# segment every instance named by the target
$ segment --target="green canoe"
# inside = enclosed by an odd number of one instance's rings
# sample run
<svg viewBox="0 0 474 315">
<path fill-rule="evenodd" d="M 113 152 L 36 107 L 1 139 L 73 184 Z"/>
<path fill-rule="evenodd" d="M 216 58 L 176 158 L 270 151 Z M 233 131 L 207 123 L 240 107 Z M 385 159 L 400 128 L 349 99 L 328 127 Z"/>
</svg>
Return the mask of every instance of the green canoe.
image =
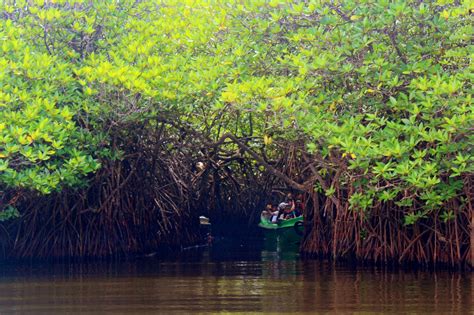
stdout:
<svg viewBox="0 0 474 315">
<path fill-rule="evenodd" d="M 278 223 L 272 223 L 267 219 L 263 217 L 262 216 L 259 225 L 262 228 L 275 230 L 276 229 L 291 228 L 295 226 L 295 223 L 299 225 L 303 223 L 297 223 L 299 222 L 303 222 L 303 216 L 299 216 L 299 217 L 283 220 Z"/>
</svg>

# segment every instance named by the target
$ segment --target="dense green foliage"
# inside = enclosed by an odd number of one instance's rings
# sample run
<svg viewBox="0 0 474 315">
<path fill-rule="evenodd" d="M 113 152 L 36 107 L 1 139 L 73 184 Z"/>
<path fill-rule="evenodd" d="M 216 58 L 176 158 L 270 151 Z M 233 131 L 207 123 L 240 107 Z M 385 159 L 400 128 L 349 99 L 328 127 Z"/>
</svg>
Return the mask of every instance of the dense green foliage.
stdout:
<svg viewBox="0 0 474 315">
<path fill-rule="evenodd" d="M 466 192 L 466 183 L 474 174 L 472 83 L 473 32 L 472 1 L 267 1 L 54 1 L 16 1 L 3 1 L 1 6 L 0 39 L 2 53 L 0 63 L 0 189 L 31 190 L 48 193 L 70 186 L 77 187 L 105 161 L 124 158 L 115 144 L 115 137 L 135 137 L 124 126 L 131 122 L 152 130 L 163 122 L 180 130 L 193 131 L 200 141 L 193 158 L 202 158 L 204 144 L 210 145 L 228 131 L 245 140 L 245 144 L 265 157 L 280 152 L 280 143 L 305 142 L 304 153 L 311 158 L 311 167 L 316 170 L 314 186 L 317 191 L 346 201 L 349 209 L 369 211 L 385 204 L 405 210 L 405 224 L 412 224 L 434 212 L 445 222 L 453 218 L 458 207 L 465 207 L 470 198 Z M 169 143 L 169 154 L 177 154 L 176 143 Z M 226 149 L 236 149 L 235 144 L 224 143 Z"/>
<path fill-rule="evenodd" d="M 292 82 L 300 88 L 283 99 L 295 108 L 297 124 L 313 139 L 308 146 L 309 150 L 317 153 L 323 171 L 344 169 L 325 194 L 334 194 L 335 185 L 353 185 L 354 191 L 350 197 L 350 205 L 354 208 L 368 209 L 382 202 L 394 201 L 398 205 L 417 210 L 406 217 L 406 223 L 412 223 L 434 209 L 442 209 L 445 202 L 462 194 L 462 175 L 473 173 L 472 135 L 473 108 L 471 99 L 472 91 L 472 20 L 469 15 L 469 3 L 452 7 L 446 3 L 375 2 L 369 5 L 355 2 L 345 2 L 337 7 L 321 6 L 313 18 L 320 21 L 286 34 L 290 41 L 291 52 L 277 57 L 296 78 L 284 82 Z M 445 208 L 442 215 L 447 219 L 454 210 Z"/>
<path fill-rule="evenodd" d="M 381 202 L 395 201 L 395 204 L 417 210 L 406 216 L 406 223 L 410 224 L 434 209 L 443 209 L 442 215 L 448 219 L 454 210 L 444 207 L 445 203 L 463 193 L 462 174 L 473 174 L 474 168 L 472 152 L 474 113 L 472 103 L 472 20 L 469 16 L 469 6 L 451 7 L 443 3 L 420 4 L 402 1 L 397 3 L 379 3 L 367 7 L 346 3 L 339 9 L 351 16 L 347 22 L 343 14 L 335 12 L 327 16 L 332 32 L 320 39 L 320 47 L 325 47 L 323 55 L 304 57 L 304 52 L 297 55 L 309 61 L 308 72 L 320 72 L 313 78 L 320 87 L 317 100 L 311 100 L 312 105 L 303 107 L 309 114 L 300 120 L 304 130 L 312 136 L 313 142 L 307 146 L 310 150 L 321 152 L 321 160 L 329 162 L 332 156 L 338 161 L 335 166 L 325 163 L 326 170 L 347 167 L 338 182 L 342 184 L 352 184 L 355 190 L 350 197 L 350 204 L 352 208 L 369 209 Z M 318 63 L 329 65 L 321 71 Z M 325 194 L 331 194 L 330 188 Z"/>
<path fill-rule="evenodd" d="M 86 110 L 89 99 L 82 94 L 79 82 L 74 78 L 73 71 L 77 66 L 72 60 L 66 60 L 58 55 L 49 54 L 42 42 L 38 32 L 43 32 L 40 27 L 41 20 L 34 19 L 31 14 L 21 19 L 1 19 L 0 29 L 1 39 L 0 76 L 0 182 L 3 187 L 36 190 L 42 193 L 49 193 L 66 185 L 78 185 L 82 176 L 98 169 L 99 164 L 92 154 L 95 149 L 86 125 L 79 121 L 82 112 Z M 4 4 L 4 13 L 11 12 L 13 18 L 17 9 Z M 23 27 L 22 23 L 37 24 L 37 27 Z"/>
<path fill-rule="evenodd" d="M 454 209 L 445 208 L 445 203 L 463 194 L 463 176 L 474 172 L 474 158 L 472 154 L 474 113 L 472 103 L 472 21 L 469 1 L 460 6 L 441 1 L 428 3 L 400 1 L 396 2 L 345 1 L 338 5 L 327 3 L 277 5 L 273 8 L 266 8 L 258 17 L 248 21 L 248 26 L 238 31 L 246 49 L 244 55 L 250 58 L 238 81 L 230 83 L 222 95 L 223 100 L 248 110 L 259 111 L 283 112 L 283 127 L 291 126 L 309 136 L 308 150 L 314 153 L 322 176 L 330 173 L 332 185 L 324 191 L 327 196 L 334 194 L 337 187 L 351 187 L 350 204 L 351 208 L 368 209 L 393 200 L 396 205 L 416 210 L 406 215 L 406 223 L 410 224 L 435 209 L 442 209 L 443 219 L 451 219 Z M 247 21 L 243 16 L 238 21 Z"/>
</svg>

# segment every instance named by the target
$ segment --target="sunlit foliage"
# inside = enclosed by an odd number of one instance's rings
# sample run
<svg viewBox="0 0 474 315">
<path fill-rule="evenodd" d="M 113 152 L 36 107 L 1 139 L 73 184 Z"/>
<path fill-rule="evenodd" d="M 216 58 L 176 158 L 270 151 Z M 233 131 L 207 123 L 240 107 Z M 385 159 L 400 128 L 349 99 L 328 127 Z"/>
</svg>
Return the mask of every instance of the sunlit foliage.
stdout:
<svg viewBox="0 0 474 315">
<path fill-rule="evenodd" d="M 150 128 L 160 118 L 185 124 L 215 140 L 226 131 L 259 139 L 252 144 L 271 150 L 273 138 L 289 140 L 304 139 L 320 174 L 333 184 L 323 192 L 329 196 L 342 187 L 351 187 L 350 208 L 366 210 L 386 202 L 413 209 L 405 218 L 408 225 L 435 209 L 442 209 L 448 201 L 462 194 L 464 176 L 473 174 L 472 37 L 472 1 L 434 1 L 157 1 L 4 1 L 1 6 L 0 43 L 2 54 L 0 61 L 0 186 L 31 189 L 47 193 L 67 185 L 79 185 L 84 176 L 98 169 L 100 159 L 121 158 L 117 152 L 108 148 L 109 128 L 127 121 L 139 121 Z M 453 209 L 443 209 L 448 220 Z M 315 182 L 315 188 L 322 191 L 321 183 Z"/>
</svg>

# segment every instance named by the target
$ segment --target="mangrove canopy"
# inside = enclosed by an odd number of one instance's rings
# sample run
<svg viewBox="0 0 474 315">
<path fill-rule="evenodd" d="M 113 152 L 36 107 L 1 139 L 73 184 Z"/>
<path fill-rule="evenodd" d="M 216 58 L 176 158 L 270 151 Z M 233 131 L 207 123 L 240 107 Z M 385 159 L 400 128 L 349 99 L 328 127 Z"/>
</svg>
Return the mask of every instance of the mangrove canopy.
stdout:
<svg viewBox="0 0 474 315">
<path fill-rule="evenodd" d="M 0 222 L 0 244 L 5 256 L 97 256 L 153 250 L 161 246 L 177 246 L 198 241 L 196 217 L 204 212 L 222 221 L 231 217 L 252 222 L 273 191 L 290 189 L 306 196 L 305 235 L 301 247 L 303 254 L 381 262 L 464 265 L 474 262 L 473 172 L 473 24 L 472 1 L 322 1 L 171 1 L 4 0 L 0 6 Z"/>
</svg>

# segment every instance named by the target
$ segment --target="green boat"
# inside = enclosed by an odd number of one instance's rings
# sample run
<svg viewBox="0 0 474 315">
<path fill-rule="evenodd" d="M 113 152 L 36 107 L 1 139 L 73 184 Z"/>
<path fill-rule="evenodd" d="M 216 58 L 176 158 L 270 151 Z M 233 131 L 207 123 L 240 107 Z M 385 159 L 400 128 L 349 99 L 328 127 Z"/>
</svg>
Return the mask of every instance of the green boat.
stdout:
<svg viewBox="0 0 474 315">
<path fill-rule="evenodd" d="M 276 230 L 279 229 L 289 228 L 293 228 L 297 229 L 303 225 L 303 216 L 299 216 L 297 217 L 279 221 L 278 223 L 272 223 L 266 218 L 262 216 L 261 215 L 260 220 L 259 227 L 266 229 Z"/>
</svg>

